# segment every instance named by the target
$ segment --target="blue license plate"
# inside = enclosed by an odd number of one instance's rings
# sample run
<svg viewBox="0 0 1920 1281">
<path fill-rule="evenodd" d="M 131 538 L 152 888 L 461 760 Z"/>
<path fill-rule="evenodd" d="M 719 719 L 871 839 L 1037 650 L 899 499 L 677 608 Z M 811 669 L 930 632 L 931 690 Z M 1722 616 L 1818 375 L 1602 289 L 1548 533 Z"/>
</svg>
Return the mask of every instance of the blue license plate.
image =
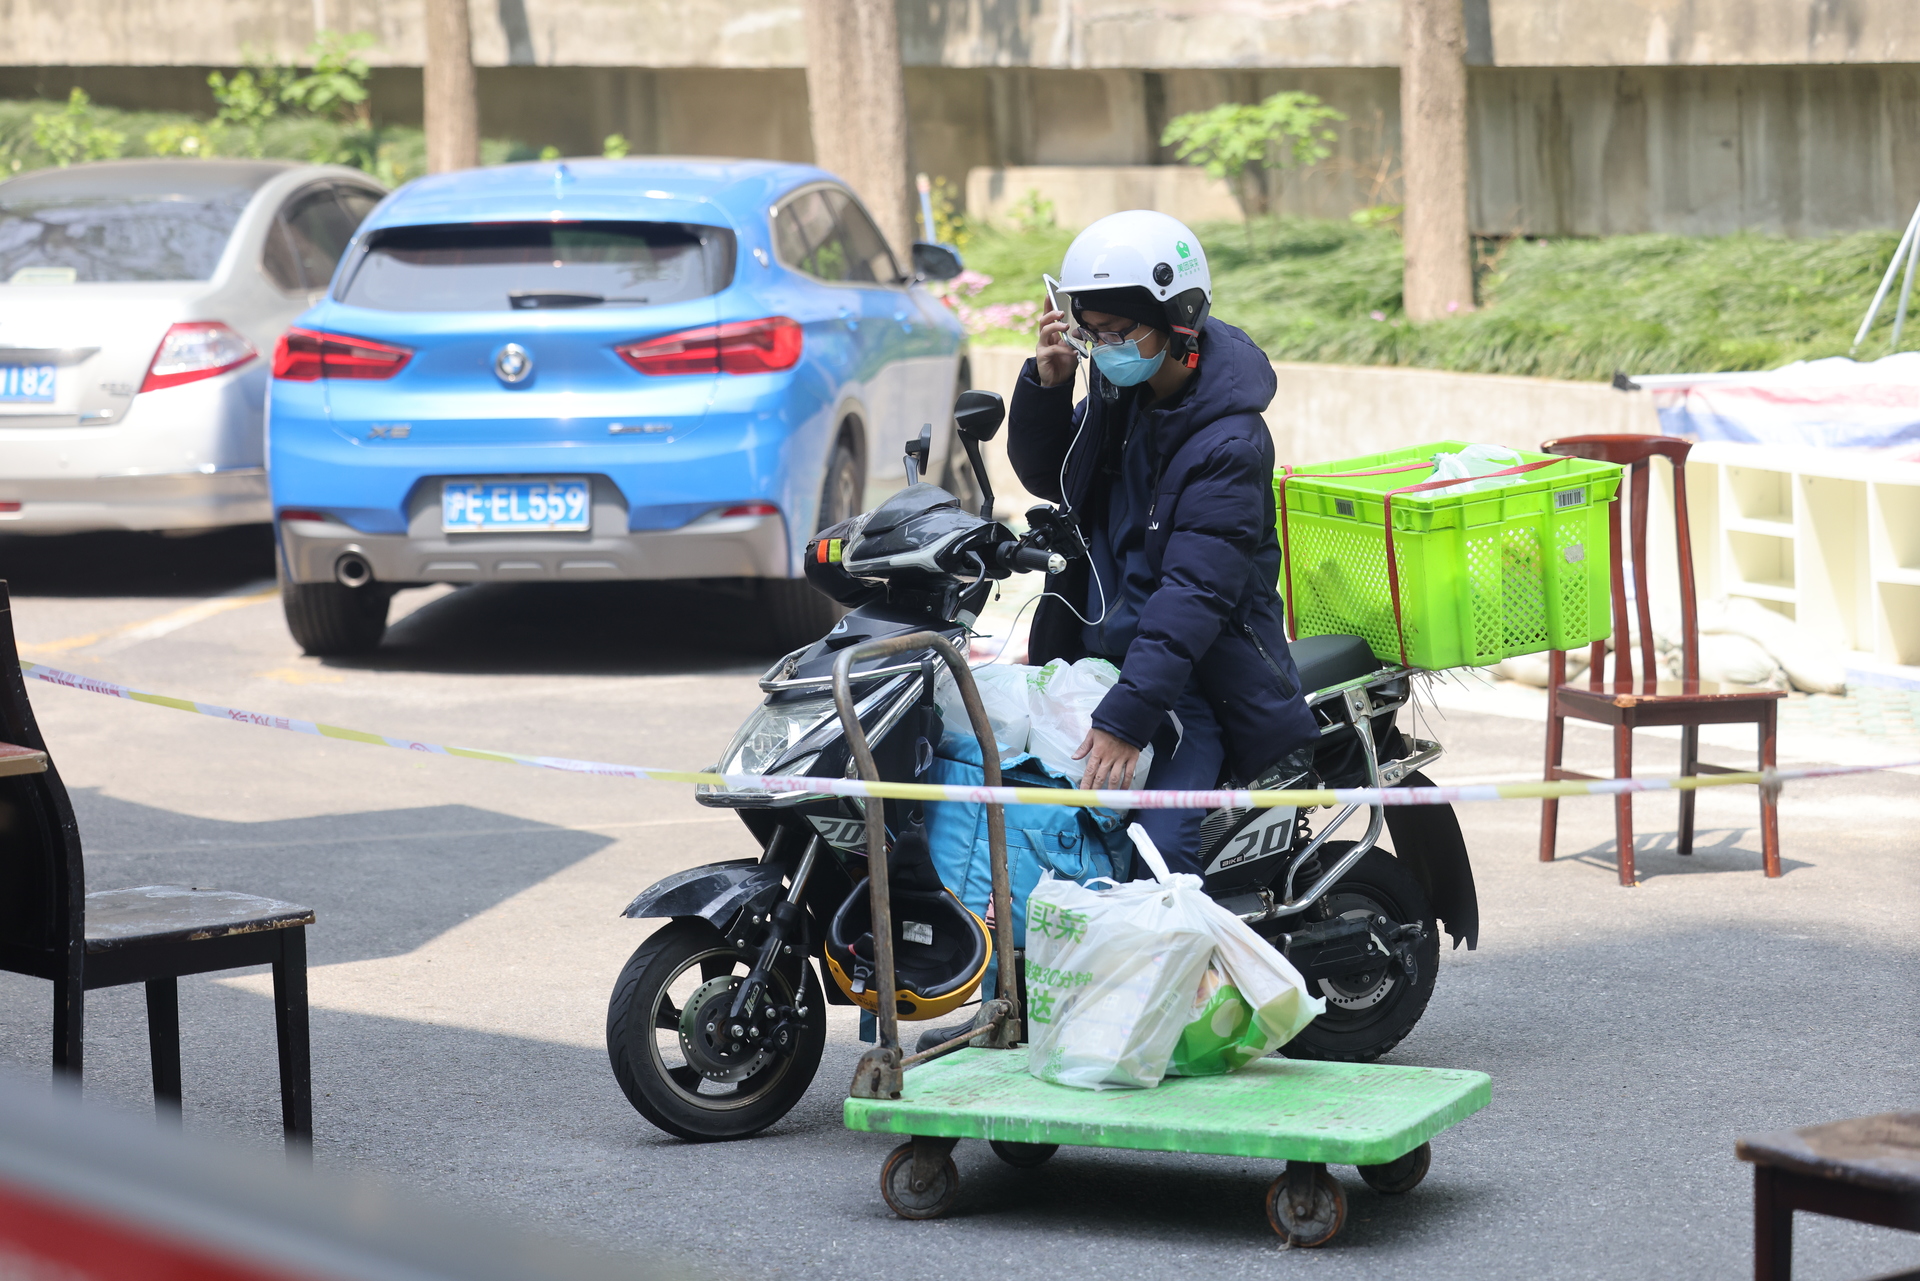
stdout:
<svg viewBox="0 0 1920 1281">
<path fill-rule="evenodd" d="M 55 366 L 49 364 L 31 365 L 9 364 L 0 366 L 0 402 L 52 402 L 55 398 L 56 383 Z"/>
<path fill-rule="evenodd" d="M 453 480 L 442 483 L 442 530 L 448 533 L 510 532 L 585 532 L 591 528 L 590 485 L 584 478 L 561 478 L 533 481 Z"/>
</svg>

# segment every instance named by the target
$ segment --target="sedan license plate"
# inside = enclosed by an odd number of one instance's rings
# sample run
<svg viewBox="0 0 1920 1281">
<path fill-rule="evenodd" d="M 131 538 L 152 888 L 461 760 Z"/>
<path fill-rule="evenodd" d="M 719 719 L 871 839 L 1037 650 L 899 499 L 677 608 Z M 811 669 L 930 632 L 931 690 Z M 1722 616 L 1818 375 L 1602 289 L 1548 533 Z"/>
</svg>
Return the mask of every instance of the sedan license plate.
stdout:
<svg viewBox="0 0 1920 1281">
<path fill-rule="evenodd" d="M 442 531 L 448 533 L 511 532 L 585 532 L 591 528 L 590 485 L 584 478 L 560 478 L 534 481 L 452 480 L 442 483 Z"/>
<path fill-rule="evenodd" d="M 28 365 L 8 364 L 0 366 L 0 402 L 12 402 L 47 403 L 55 400 L 56 382 L 55 366 L 51 364 Z"/>
</svg>

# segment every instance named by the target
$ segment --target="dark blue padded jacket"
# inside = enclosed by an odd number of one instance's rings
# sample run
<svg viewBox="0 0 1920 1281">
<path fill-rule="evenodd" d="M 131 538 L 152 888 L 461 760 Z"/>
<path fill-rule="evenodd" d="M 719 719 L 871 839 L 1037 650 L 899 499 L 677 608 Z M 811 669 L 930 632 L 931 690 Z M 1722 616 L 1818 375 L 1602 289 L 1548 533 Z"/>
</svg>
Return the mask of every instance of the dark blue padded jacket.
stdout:
<svg viewBox="0 0 1920 1281">
<path fill-rule="evenodd" d="M 1274 452 L 1263 418 L 1277 385 L 1269 360 L 1242 331 L 1210 319 L 1200 338 L 1199 367 L 1173 401 L 1143 410 L 1156 475 L 1144 546 L 1155 582 L 1123 661 L 1121 680 L 1099 705 L 1092 724 L 1136 746 L 1148 742 L 1189 683 L 1195 683 L 1214 711 L 1226 739 L 1228 769 L 1237 781 L 1249 782 L 1291 750 L 1319 738 L 1285 639 L 1273 492 Z M 1130 391 L 1111 403 L 1096 393 L 1074 405 L 1072 383 L 1042 387 L 1031 359 L 1024 366 L 1009 410 L 1008 455 L 1023 485 L 1036 496 L 1070 507 L 1086 527 L 1105 518 L 1099 460 L 1132 411 Z M 1030 663 L 1086 656 L 1082 624 L 1061 600 L 1048 595 L 1037 607 L 1028 646 Z M 1087 598 L 1087 562 L 1078 558 L 1049 588 L 1079 607 Z"/>
</svg>

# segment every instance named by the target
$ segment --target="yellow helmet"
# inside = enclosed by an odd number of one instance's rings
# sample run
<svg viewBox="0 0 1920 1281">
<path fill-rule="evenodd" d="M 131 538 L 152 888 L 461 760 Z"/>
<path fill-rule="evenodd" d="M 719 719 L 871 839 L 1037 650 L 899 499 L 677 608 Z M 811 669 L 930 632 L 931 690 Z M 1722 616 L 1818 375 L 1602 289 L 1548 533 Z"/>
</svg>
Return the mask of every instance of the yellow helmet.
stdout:
<svg viewBox="0 0 1920 1281">
<path fill-rule="evenodd" d="M 889 879 L 897 1009 L 900 1019 L 917 1021 L 941 1017 L 967 1001 L 980 985 L 992 955 L 991 937 L 985 923 L 939 882 L 928 852 L 924 827 L 916 815 L 901 832 L 889 854 Z M 862 878 L 833 916 L 823 950 L 832 979 L 857 1006 L 877 1013 L 879 992 L 872 986 L 876 975 L 869 880 Z"/>
</svg>

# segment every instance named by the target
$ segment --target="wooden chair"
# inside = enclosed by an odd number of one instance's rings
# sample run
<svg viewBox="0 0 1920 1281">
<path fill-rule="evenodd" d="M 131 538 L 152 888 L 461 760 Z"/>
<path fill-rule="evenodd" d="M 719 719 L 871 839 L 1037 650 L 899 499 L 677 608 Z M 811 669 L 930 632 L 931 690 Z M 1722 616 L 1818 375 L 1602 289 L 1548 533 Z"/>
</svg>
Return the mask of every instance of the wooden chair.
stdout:
<svg viewBox="0 0 1920 1281">
<path fill-rule="evenodd" d="M 264 964 L 273 966 L 283 1128 L 291 1146 L 310 1138 L 312 1126 L 304 927 L 315 921 L 311 908 L 224 891 L 174 886 L 151 886 L 85 893 L 81 846 L 70 801 L 35 721 L 19 666 L 6 584 L 0 581 L 0 969 L 45 978 L 54 982 L 53 1067 L 78 1081 L 82 1072 L 84 992 L 91 989 L 144 982 L 156 1105 L 163 1115 L 176 1114 L 182 1097 L 177 992 L 179 976 Z"/>
<path fill-rule="evenodd" d="M 1634 597 L 1640 639 L 1641 679 L 1635 682 L 1625 581 L 1620 503 L 1611 504 L 1611 593 L 1615 663 L 1611 690 L 1604 684 L 1606 642 L 1593 644 L 1586 687 L 1566 683 L 1566 654 L 1551 653 L 1545 780 L 1596 778 L 1562 767 L 1565 717 L 1574 717 L 1614 727 L 1614 777 L 1632 776 L 1634 730 L 1644 727 L 1681 726 L 1681 775 L 1739 772 L 1698 761 L 1700 725 L 1752 723 L 1757 726 L 1759 769 L 1775 766 L 1778 707 L 1783 691 L 1731 689 L 1699 679 L 1698 624 L 1684 470 L 1691 443 L 1673 437 L 1622 434 L 1566 437 L 1542 445 L 1545 452 L 1629 466 Z M 1675 536 L 1678 553 L 1683 665 L 1681 681 L 1657 680 L 1646 560 L 1650 461 L 1656 454 L 1670 459 L 1673 473 Z M 1618 876 L 1623 887 L 1635 884 L 1631 793 L 1615 797 Z M 1763 863 L 1767 877 L 1781 876 L 1776 802 L 1774 792 L 1762 787 L 1759 798 Z M 1678 854 L 1692 853 L 1696 792 L 1680 792 Z M 1540 860 L 1555 859 L 1558 800 L 1543 801 Z"/>
</svg>

